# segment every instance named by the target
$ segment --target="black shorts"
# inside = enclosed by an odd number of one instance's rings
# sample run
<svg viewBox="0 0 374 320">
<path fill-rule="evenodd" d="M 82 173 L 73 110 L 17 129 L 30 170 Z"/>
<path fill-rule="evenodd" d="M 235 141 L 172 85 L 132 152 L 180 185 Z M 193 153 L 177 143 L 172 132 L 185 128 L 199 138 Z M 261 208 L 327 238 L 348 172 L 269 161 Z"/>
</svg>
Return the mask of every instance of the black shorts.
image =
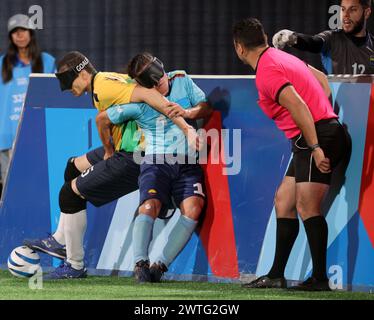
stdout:
<svg viewBox="0 0 374 320">
<path fill-rule="evenodd" d="M 286 176 L 295 177 L 296 183 L 307 182 L 312 182 L 330 185 L 332 173 L 322 173 L 316 166 L 311 151 L 301 133 L 300 135 L 292 139 L 292 148 L 293 156 L 287 171 Z M 319 143 L 326 157 L 330 159 L 331 166 L 332 170 L 346 157 L 349 152 L 349 141 L 348 134 L 338 120 L 334 119 L 329 119 L 325 120 L 321 120 L 315 124 Z"/>
<path fill-rule="evenodd" d="M 76 182 L 77 188 L 81 195 L 95 206 L 100 206 L 108 203 L 134 191 L 138 189 L 138 179 L 140 171 L 140 166 L 134 162 L 133 155 L 132 153 L 124 152 L 115 152 L 113 156 L 105 161 L 103 160 L 98 162 L 84 172 L 78 177 Z M 92 155 L 86 154 L 89 161 L 93 159 Z M 98 148 L 96 153 L 92 154 L 97 156 L 100 148 Z"/>
<path fill-rule="evenodd" d="M 105 152 L 104 147 L 100 147 L 91 151 L 86 154 L 86 157 L 88 161 L 91 165 L 95 165 L 96 164 L 104 159 Z"/>
</svg>

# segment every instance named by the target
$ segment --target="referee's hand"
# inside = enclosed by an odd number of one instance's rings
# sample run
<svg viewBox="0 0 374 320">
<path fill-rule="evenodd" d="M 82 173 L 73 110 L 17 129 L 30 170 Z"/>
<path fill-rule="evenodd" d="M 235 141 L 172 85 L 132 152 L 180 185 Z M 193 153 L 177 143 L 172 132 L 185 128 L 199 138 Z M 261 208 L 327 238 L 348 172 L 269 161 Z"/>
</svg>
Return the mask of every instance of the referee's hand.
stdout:
<svg viewBox="0 0 374 320">
<path fill-rule="evenodd" d="M 315 163 L 317 167 L 322 173 L 326 173 L 326 174 L 331 172 L 331 168 L 330 159 L 326 158 L 322 149 L 320 148 L 318 148 L 313 151 L 313 156 Z"/>
</svg>

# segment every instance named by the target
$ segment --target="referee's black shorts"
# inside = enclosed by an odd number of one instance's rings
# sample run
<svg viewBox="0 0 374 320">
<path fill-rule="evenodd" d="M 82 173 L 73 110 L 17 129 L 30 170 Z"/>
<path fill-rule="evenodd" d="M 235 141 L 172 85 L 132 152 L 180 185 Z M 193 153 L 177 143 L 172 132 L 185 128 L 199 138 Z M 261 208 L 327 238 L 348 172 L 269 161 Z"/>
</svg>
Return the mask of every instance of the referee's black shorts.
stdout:
<svg viewBox="0 0 374 320">
<path fill-rule="evenodd" d="M 312 153 L 301 133 L 300 135 L 292 139 L 292 148 L 293 156 L 287 171 L 286 176 L 295 177 L 296 183 L 311 182 L 320 183 L 330 185 L 332 173 L 323 173 L 317 168 L 313 158 Z M 348 134 L 343 126 L 339 122 L 337 119 L 326 119 L 315 123 L 318 138 L 318 142 L 324 152 L 325 156 L 330 159 L 332 171 L 349 153 L 349 139 Z"/>
</svg>

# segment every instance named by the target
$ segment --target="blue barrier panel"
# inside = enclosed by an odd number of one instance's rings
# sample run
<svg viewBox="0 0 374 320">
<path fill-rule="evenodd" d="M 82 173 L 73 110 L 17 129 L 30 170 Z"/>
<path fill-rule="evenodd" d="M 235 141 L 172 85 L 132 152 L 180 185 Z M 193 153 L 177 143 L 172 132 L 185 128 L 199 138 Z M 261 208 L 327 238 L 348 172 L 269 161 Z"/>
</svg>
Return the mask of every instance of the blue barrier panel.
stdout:
<svg viewBox="0 0 374 320">
<path fill-rule="evenodd" d="M 240 171 L 234 175 L 212 174 L 212 168 L 206 168 L 211 191 L 210 209 L 200 232 L 196 233 L 169 269 L 169 278 L 184 279 L 226 278 L 229 282 L 247 275 L 261 275 L 268 271 L 274 257 L 275 218 L 273 199 L 277 186 L 282 180 L 290 159 L 290 146 L 283 134 L 277 130 L 273 122 L 265 117 L 257 104 L 257 92 L 252 78 L 198 78 L 194 80 L 207 94 L 215 109 L 215 126 L 221 129 L 228 129 L 223 145 L 226 160 L 233 156 L 233 129 L 241 129 L 241 155 L 233 158 Z M 55 230 L 59 218 L 58 193 L 63 183 L 63 174 L 67 159 L 71 156 L 81 155 L 101 144 L 95 126 L 96 110 L 92 108 L 89 95 L 74 99 L 69 93 L 61 93 L 55 77 L 31 76 L 30 83 L 16 145 L 0 210 L 0 264 L 5 264 L 9 251 L 21 244 L 24 237 L 39 237 Z M 346 173 L 345 183 L 334 188 L 327 216 L 329 228 L 328 271 L 335 280 L 340 277 L 344 285 L 357 288 L 374 286 L 374 276 L 370 271 L 374 264 L 374 256 L 370 236 L 359 212 L 361 181 L 364 159 L 371 91 L 371 83 L 347 83 L 335 80 L 331 83 L 335 105 L 342 121 L 347 125 L 353 141 L 352 158 Z M 131 239 L 133 215 L 138 204 L 138 191 L 100 208 L 88 205 L 88 226 L 85 239 L 85 261 L 91 273 L 110 274 L 114 269 L 126 275 L 133 269 Z M 300 233 L 287 266 L 286 275 L 289 279 L 297 280 L 304 279 L 310 273 L 311 267 L 310 255 L 303 227 Z M 178 212 L 171 220 L 157 220 L 155 225 L 150 257 L 155 257 L 164 244 L 178 216 Z M 47 268 L 54 262 L 43 256 L 42 265 Z M 228 206 L 223 211 L 220 200 Z"/>
</svg>

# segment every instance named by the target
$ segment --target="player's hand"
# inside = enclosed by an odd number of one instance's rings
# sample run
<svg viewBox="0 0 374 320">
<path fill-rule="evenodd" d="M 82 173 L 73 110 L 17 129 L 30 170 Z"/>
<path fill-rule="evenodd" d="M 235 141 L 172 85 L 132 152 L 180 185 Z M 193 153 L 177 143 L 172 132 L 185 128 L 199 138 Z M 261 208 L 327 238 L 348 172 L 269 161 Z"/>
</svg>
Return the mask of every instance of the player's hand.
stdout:
<svg viewBox="0 0 374 320">
<path fill-rule="evenodd" d="M 296 33 L 290 30 L 285 29 L 280 31 L 273 36 L 272 42 L 274 47 L 278 49 L 284 49 L 286 45 L 288 46 L 292 46 L 296 44 L 297 42 L 297 38 Z"/>
<path fill-rule="evenodd" d="M 186 118 L 188 113 L 187 113 L 185 109 L 182 108 L 179 104 L 170 102 L 169 106 L 167 109 L 167 113 L 166 115 L 171 119 L 175 118 L 176 117 L 180 116 L 184 118 Z"/>
<path fill-rule="evenodd" d="M 204 142 L 201 136 L 199 136 L 196 130 L 192 127 L 190 127 L 187 132 L 186 134 L 188 142 L 189 147 L 196 151 L 200 151 L 202 150 L 204 146 Z"/>
<path fill-rule="evenodd" d="M 331 168 L 330 159 L 326 158 L 322 149 L 320 148 L 318 148 L 314 150 L 312 154 L 316 165 L 319 170 L 323 173 L 329 173 L 331 172 Z"/>
</svg>

